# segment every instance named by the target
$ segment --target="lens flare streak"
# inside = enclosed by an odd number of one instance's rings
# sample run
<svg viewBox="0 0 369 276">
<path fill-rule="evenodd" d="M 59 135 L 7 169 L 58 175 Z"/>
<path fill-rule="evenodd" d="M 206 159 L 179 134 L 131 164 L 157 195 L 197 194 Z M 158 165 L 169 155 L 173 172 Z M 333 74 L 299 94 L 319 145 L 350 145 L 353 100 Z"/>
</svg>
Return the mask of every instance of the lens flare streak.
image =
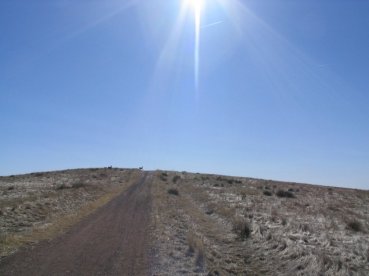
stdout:
<svg viewBox="0 0 369 276">
<path fill-rule="evenodd" d="M 202 4 L 203 6 L 202 0 L 193 0 L 191 1 L 195 1 L 194 5 L 195 21 L 195 41 L 194 62 L 194 72 L 195 84 L 196 90 L 198 90 L 199 78 L 199 73 L 200 59 L 199 61 L 200 55 L 200 39 L 201 19 L 201 14 Z"/>
</svg>

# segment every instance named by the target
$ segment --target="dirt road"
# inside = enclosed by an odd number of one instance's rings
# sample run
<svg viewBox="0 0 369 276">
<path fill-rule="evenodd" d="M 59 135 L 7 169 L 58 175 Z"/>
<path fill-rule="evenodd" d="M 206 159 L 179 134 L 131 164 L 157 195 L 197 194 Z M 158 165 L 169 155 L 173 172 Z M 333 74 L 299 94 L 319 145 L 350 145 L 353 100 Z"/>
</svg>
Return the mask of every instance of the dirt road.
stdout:
<svg viewBox="0 0 369 276">
<path fill-rule="evenodd" d="M 64 234 L 54 240 L 42 242 L 30 249 L 24 249 L 0 262 L 0 275 L 146 275 L 150 274 L 149 261 L 149 244 L 148 229 L 150 220 L 151 198 L 150 192 L 151 178 L 150 173 L 145 173 L 140 180 L 126 191 L 92 214 L 77 224 Z"/>
</svg>

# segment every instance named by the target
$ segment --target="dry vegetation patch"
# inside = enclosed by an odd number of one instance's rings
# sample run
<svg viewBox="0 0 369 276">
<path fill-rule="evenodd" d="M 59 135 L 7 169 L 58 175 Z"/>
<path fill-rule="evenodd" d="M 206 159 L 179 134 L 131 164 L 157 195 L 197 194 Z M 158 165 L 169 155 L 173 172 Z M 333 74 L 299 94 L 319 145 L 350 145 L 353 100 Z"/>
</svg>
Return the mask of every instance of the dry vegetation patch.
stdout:
<svg viewBox="0 0 369 276">
<path fill-rule="evenodd" d="M 14 252 L 22 245 L 52 238 L 64 231 L 69 227 L 101 206 L 132 184 L 134 180 L 138 178 L 139 172 L 135 170 L 117 169 L 83 169 L 53 172 L 37 173 L 7 177 L 0 177 L 0 253 L 2 258 Z"/>
<path fill-rule="evenodd" d="M 163 172 L 157 172 L 158 178 L 156 182 L 156 214 L 158 230 L 155 234 L 158 242 L 158 274 L 163 275 L 192 274 L 203 275 L 369 275 L 369 239 L 367 231 L 369 224 L 369 192 L 349 189 L 326 187 L 266 180 L 173 172 L 165 172 L 166 182 L 160 181 Z M 202 252 L 203 260 L 202 270 L 196 269 L 196 248 Z M 181 197 L 173 197 L 167 193 L 167 189 L 177 189 Z M 181 176 L 174 181 L 176 175 Z"/>
</svg>

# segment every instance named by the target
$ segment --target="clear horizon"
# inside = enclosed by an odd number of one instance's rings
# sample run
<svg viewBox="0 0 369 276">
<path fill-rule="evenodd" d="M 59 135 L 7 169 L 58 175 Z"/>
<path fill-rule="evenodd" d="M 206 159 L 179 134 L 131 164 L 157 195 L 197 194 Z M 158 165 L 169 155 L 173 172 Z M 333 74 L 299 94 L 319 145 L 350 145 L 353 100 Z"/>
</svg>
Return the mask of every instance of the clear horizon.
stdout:
<svg viewBox="0 0 369 276">
<path fill-rule="evenodd" d="M 212 172 L 194 171 L 174 170 L 158 168 L 143 168 L 144 171 L 159 171 L 176 172 L 181 173 L 183 172 L 192 174 L 209 175 L 217 175 L 226 177 L 245 178 L 257 179 L 269 181 L 283 182 L 297 184 L 317 186 L 323 186 L 336 188 L 359 189 L 364 190 L 368 190 L 368 187 L 360 188 L 351 187 L 343 186 L 338 186 L 326 184 L 309 183 L 283 179 L 270 179 L 261 177 L 253 176 L 236 175 L 222 174 Z M 18 176 L 31 174 L 36 173 L 42 173 L 57 172 L 71 170 L 78 170 L 101 169 L 108 169 L 109 166 L 101 167 L 69 168 L 62 168 L 44 171 L 29 171 L 19 172 L 15 174 L 0 175 L 0 177 Z M 112 166 L 113 169 L 139 169 L 139 167 L 120 167 Z"/>
<path fill-rule="evenodd" d="M 369 15 L 369 2 L 342 0 L 328 1 L 244 0 L 166 0 L 50 1 L 33 0 L 27 1 L 13 0 L 0 2 L 0 175 L 7 175 L 64 169 L 114 166 L 210 173 L 362 189 L 369 189 Z"/>
</svg>

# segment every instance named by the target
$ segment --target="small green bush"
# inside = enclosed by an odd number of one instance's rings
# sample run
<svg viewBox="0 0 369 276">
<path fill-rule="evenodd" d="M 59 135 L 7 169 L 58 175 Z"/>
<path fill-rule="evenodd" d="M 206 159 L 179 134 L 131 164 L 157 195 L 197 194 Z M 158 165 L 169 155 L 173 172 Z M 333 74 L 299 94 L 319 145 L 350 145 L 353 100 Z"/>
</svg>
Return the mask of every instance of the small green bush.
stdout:
<svg viewBox="0 0 369 276">
<path fill-rule="evenodd" d="M 263 194 L 267 196 L 272 196 L 272 192 L 268 191 L 264 191 Z"/>
</svg>

